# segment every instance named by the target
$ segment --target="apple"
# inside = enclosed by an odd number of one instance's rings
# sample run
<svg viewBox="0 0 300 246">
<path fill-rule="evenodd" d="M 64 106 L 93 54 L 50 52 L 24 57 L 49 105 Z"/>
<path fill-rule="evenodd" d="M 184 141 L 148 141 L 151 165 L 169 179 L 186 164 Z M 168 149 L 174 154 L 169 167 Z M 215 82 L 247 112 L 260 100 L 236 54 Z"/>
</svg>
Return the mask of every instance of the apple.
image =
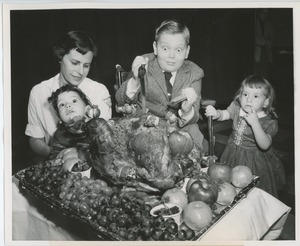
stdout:
<svg viewBox="0 0 300 246">
<path fill-rule="evenodd" d="M 196 178 L 191 177 L 188 181 L 186 185 L 186 193 L 188 194 L 189 189 L 193 182 L 197 180 Z"/>
<path fill-rule="evenodd" d="M 186 155 L 190 153 L 193 148 L 194 143 L 192 138 L 190 134 L 188 132 L 181 130 L 176 130 L 171 133 L 170 134 L 168 138 L 169 140 L 169 142 L 171 153 L 173 156 L 180 155 Z"/>
<path fill-rule="evenodd" d="M 176 115 L 169 111 L 168 111 L 166 115 L 165 116 L 165 117 L 170 124 L 173 124 L 177 122 L 177 118 Z"/>
<path fill-rule="evenodd" d="M 187 205 L 188 201 L 187 197 L 184 191 L 175 187 L 176 188 L 167 189 L 169 190 L 165 191 L 161 198 L 162 201 L 166 203 L 169 203 L 174 204 L 180 206 L 183 210 L 186 205 Z"/>
<path fill-rule="evenodd" d="M 99 118 L 99 117 L 101 113 L 101 112 L 97 105 L 93 105 L 92 107 L 88 107 L 86 113 L 86 115 L 90 118 Z"/>
<path fill-rule="evenodd" d="M 169 119 L 169 123 L 172 124 L 177 122 L 177 117 L 173 114 L 172 114 Z"/>
<path fill-rule="evenodd" d="M 205 203 L 201 201 L 194 201 L 187 204 L 183 211 L 183 221 L 187 226 L 193 230 L 198 231 L 202 229 L 208 225 L 212 220 L 212 216 L 213 217 L 211 208 Z"/>
<path fill-rule="evenodd" d="M 229 166 L 225 164 L 221 163 L 211 163 L 208 168 L 207 173 L 211 178 L 213 180 L 218 183 L 229 182 L 230 184 L 231 180 L 232 168 Z"/>
<path fill-rule="evenodd" d="M 219 185 L 219 190 L 218 194 L 217 203 L 223 205 L 227 205 L 231 204 L 235 197 L 237 193 L 236 188 L 231 184 L 227 182 L 225 182 Z"/>
<path fill-rule="evenodd" d="M 246 186 L 252 182 L 253 176 L 251 169 L 246 166 L 240 165 L 236 166 L 232 169 L 232 183 L 235 187 L 242 188 L 246 187 Z"/>
<path fill-rule="evenodd" d="M 101 113 L 100 109 L 97 107 L 98 108 L 94 108 L 93 111 L 93 117 L 95 118 L 99 118 L 99 117 Z"/>
<path fill-rule="evenodd" d="M 216 184 L 206 178 L 202 177 L 192 183 L 188 191 L 188 200 L 189 202 L 198 201 L 202 201 L 211 206 L 217 201 L 218 193 L 218 188 Z"/>
<path fill-rule="evenodd" d="M 131 106 L 130 105 L 126 105 L 125 107 L 124 105 L 124 113 L 127 114 L 131 114 L 133 111 Z"/>
</svg>

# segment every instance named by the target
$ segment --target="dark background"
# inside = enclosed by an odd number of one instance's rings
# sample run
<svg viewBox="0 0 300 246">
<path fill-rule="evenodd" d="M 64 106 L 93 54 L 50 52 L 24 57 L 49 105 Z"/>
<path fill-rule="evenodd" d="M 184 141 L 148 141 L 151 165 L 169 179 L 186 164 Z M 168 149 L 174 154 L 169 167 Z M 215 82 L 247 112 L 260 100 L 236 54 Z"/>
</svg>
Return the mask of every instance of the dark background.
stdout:
<svg viewBox="0 0 300 246">
<path fill-rule="evenodd" d="M 250 9 L 88 9 L 64 10 L 17 10 L 11 11 L 11 72 L 12 123 L 12 149 L 13 173 L 30 165 L 32 156 L 28 144 L 28 140 L 24 133 L 27 122 L 27 106 L 30 90 L 34 85 L 52 77 L 59 72 L 59 66 L 52 54 L 52 46 L 61 35 L 71 30 L 82 30 L 86 32 L 93 38 L 99 49 L 99 55 L 94 61 L 88 77 L 105 84 L 114 98 L 113 84 L 115 83 L 115 65 L 120 64 L 125 70 L 130 70 L 132 62 L 135 56 L 151 52 L 156 27 L 165 19 L 177 19 L 182 21 L 189 27 L 191 34 L 190 44 L 191 48 L 189 58 L 201 67 L 205 73 L 203 81 L 203 97 L 216 99 L 218 107 L 226 107 L 231 101 L 242 80 L 247 76 L 255 72 L 254 65 L 254 38 L 256 9 Z M 280 118 L 279 124 L 293 128 L 294 110 L 293 43 L 293 12 L 291 8 L 275 8 L 269 10 L 270 19 L 274 27 L 275 35 L 273 48 L 274 62 L 270 64 L 268 74 L 261 74 L 269 79 L 275 88 L 277 99 L 276 108 Z"/>
</svg>

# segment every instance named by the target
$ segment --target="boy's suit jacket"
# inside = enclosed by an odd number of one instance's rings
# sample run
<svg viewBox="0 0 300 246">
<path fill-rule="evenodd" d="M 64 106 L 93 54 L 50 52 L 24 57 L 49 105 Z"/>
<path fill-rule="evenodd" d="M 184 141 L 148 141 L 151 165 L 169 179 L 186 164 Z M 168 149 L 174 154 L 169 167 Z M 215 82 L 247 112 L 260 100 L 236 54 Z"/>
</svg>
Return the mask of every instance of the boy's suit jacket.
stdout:
<svg viewBox="0 0 300 246">
<path fill-rule="evenodd" d="M 165 117 L 166 113 L 170 110 L 168 106 L 169 99 L 168 98 L 167 89 L 163 72 L 158 63 L 156 57 L 153 53 L 148 54 L 142 56 L 150 58 L 149 59 L 147 71 L 148 83 L 145 85 L 146 89 L 146 106 L 150 113 L 160 117 Z M 203 70 L 193 62 L 185 60 L 183 64 L 177 72 L 172 91 L 172 98 L 181 95 L 181 91 L 185 88 L 190 87 L 194 88 L 198 96 L 196 101 L 193 106 L 194 106 L 195 113 L 193 118 L 187 122 L 181 122 L 180 128 L 181 127 L 198 122 L 200 116 L 199 112 L 200 106 L 201 92 L 202 82 L 202 78 L 204 74 Z M 141 108 L 141 95 L 140 91 L 131 99 L 126 96 L 126 92 L 128 80 L 133 76 L 131 75 L 122 85 L 116 93 L 116 99 L 118 106 L 122 106 L 126 103 L 137 103 Z"/>
</svg>

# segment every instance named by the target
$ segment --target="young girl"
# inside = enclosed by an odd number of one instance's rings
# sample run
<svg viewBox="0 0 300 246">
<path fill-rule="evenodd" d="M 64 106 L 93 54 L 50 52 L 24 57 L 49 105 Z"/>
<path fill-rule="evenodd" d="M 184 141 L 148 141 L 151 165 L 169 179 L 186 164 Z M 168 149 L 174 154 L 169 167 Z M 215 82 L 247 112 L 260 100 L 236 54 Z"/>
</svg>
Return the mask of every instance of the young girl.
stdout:
<svg viewBox="0 0 300 246">
<path fill-rule="evenodd" d="M 260 176 L 258 187 L 278 198 L 278 190 L 282 187 L 285 182 L 285 175 L 282 163 L 278 158 L 272 146 L 272 137 L 274 137 L 278 130 L 277 116 L 272 105 L 275 97 L 274 89 L 267 80 L 258 76 L 253 75 L 246 78 L 241 84 L 241 86 L 236 95 L 234 100 L 226 110 L 217 110 L 212 106 L 207 106 L 205 116 L 213 116 L 213 119 L 221 121 L 232 119 L 233 121 L 232 132 L 220 160 L 222 162 L 226 162 L 229 166 L 234 167 L 238 165 L 243 165 L 247 166 L 252 170 L 253 174 Z"/>
<path fill-rule="evenodd" d="M 66 148 L 75 147 L 80 143 L 89 143 L 89 140 L 87 134 L 81 130 L 81 126 L 89 119 L 95 117 L 99 117 L 100 113 L 98 108 L 98 112 L 94 111 L 95 108 L 97 111 L 97 106 L 91 105 L 90 101 L 86 96 L 78 87 L 67 84 L 67 85 L 61 87 L 51 94 L 48 100 L 52 105 L 56 113 L 61 121 L 57 129 L 54 134 L 53 141 L 51 145 L 51 151 L 48 159 L 56 158 L 57 154 L 61 151 Z"/>
</svg>

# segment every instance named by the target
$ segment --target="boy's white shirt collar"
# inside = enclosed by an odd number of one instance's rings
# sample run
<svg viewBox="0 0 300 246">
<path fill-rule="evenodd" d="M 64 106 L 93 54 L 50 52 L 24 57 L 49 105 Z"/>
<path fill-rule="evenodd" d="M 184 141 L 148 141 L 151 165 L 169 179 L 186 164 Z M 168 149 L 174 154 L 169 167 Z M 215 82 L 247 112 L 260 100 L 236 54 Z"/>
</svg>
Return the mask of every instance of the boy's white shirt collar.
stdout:
<svg viewBox="0 0 300 246">
<path fill-rule="evenodd" d="M 264 111 L 260 111 L 262 112 L 257 113 L 258 118 L 262 118 L 262 117 L 266 116 L 266 113 Z M 246 115 L 247 114 L 241 107 L 239 114 L 239 116 L 243 116 L 242 117 Z"/>
</svg>

